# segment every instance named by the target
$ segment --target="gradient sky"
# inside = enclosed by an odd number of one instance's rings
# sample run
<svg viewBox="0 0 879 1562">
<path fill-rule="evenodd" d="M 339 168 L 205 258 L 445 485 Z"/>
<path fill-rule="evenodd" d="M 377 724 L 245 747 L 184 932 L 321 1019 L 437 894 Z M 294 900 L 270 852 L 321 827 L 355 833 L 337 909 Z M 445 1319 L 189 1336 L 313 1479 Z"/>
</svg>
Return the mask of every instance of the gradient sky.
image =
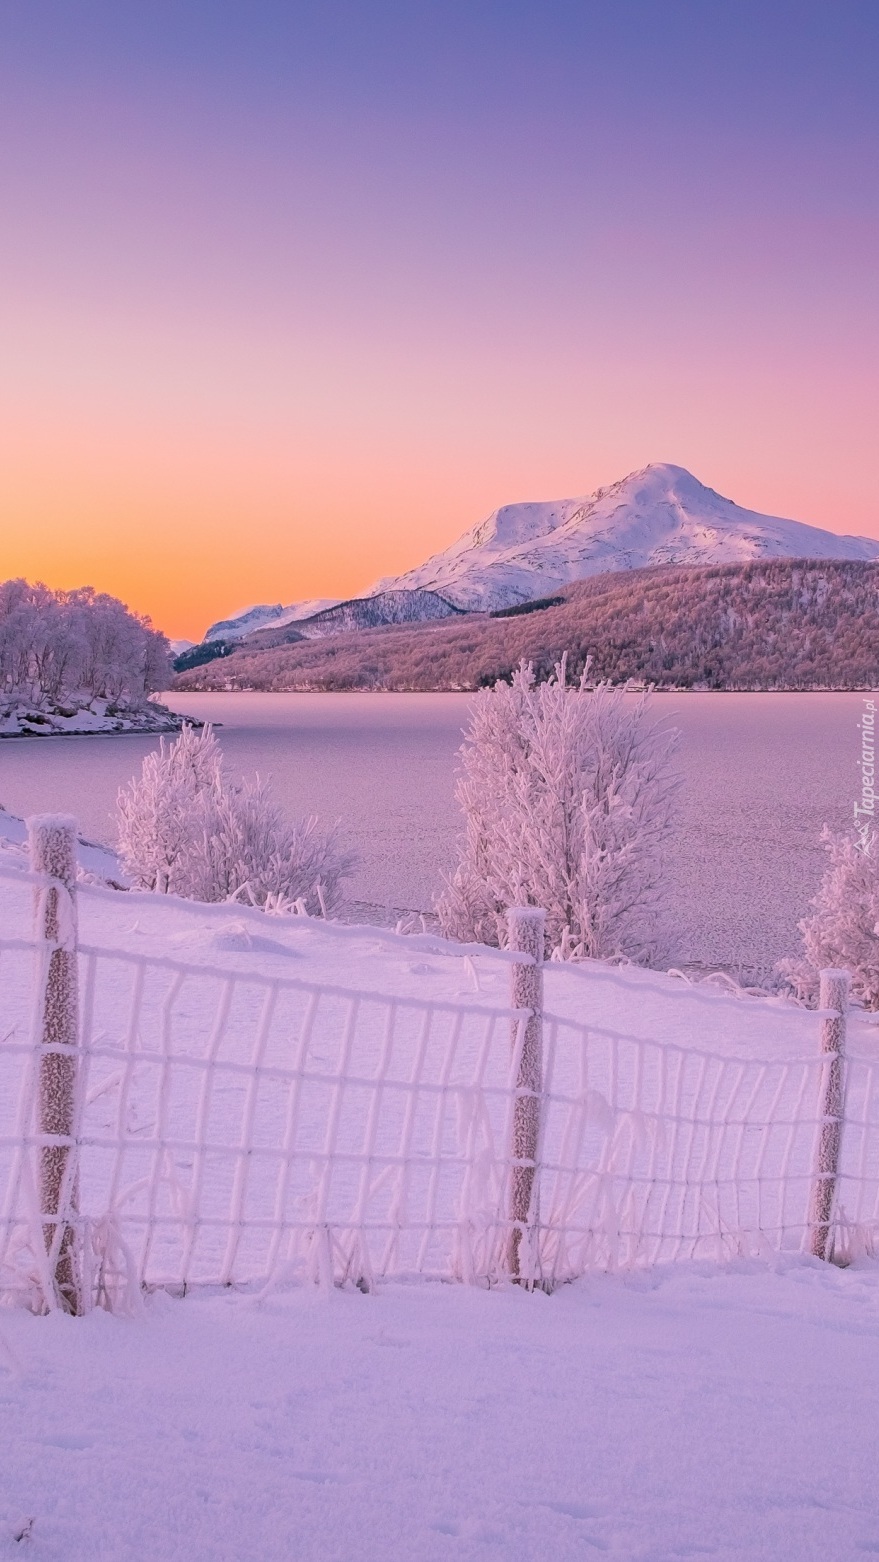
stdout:
<svg viewBox="0 0 879 1562">
<path fill-rule="evenodd" d="M 172 635 L 198 638 L 211 620 L 255 602 L 353 594 L 422 560 L 502 502 L 583 494 L 651 461 L 675 461 L 741 504 L 840 530 L 878 536 L 876 371 L 879 360 L 879 5 L 838 0 L 579 0 L 453 0 L 346 4 L 259 0 L 0 0 L 0 574 L 113 590 Z"/>
</svg>

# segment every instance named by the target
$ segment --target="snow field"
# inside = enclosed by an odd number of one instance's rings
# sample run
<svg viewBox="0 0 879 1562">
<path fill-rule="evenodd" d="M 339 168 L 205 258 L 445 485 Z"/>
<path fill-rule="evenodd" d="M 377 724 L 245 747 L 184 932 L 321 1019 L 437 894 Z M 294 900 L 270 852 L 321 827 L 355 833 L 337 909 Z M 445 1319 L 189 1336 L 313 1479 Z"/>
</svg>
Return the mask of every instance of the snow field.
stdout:
<svg viewBox="0 0 879 1562">
<path fill-rule="evenodd" d="M 717 1562 L 857 1562 L 879 1552 L 879 1510 L 875 1487 L 875 1424 L 879 1377 L 879 1297 L 874 1266 L 842 1271 L 805 1259 L 776 1267 L 740 1262 L 726 1269 L 686 1264 L 627 1279 L 594 1276 L 551 1295 L 442 1285 L 389 1286 L 375 1296 L 299 1289 L 256 1304 L 240 1297 L 151 1298 L 142 1319 L 34 1317 L 20 1310 L 0 1313 L 0 1557 L 33 1556 L 51 1562 L 290 1562 L 447 1562 L 570 1562 L 605 1556 L 640 1562 L 711 1556 Z"/>
<path fill-rule="evenodd" d="M 874 1434 L 879 1380 L 877 1265 L 866 1259 L 845 1270 L 769 1250 L 780 1151 L 758 1122 L 805 1123 L 802 1150 L 792 1147 L 787 1179 L 802 1209 L 795 1162 L 814 1132 L 819 1026 L 815 1015 L 776 1001 L 739 999 L 648 972 L 547 967 L 547 1064 L 552 1089 L 544 1151 L 545 1264 L 587 1263 L 589 1274 L 546 1295 L 513 1288 L 385 1281 L 372 1295 L 330 1285 L 342 1261 L 307 1264 L 322 1249 L 288 1250 L 269 1288 L 148 1294 L 137 1316 L 36 1317 L 20 1306 L 0 1310 L 0 1555 L 72 1562 L 242 1562 L 441 1562 L 525 1562 L 607 1556 L 639 1562 L 706 1556 L 729 1562 L 852 1562 L 879 1553 Z M 473 1068 L 486 1039 L 499 1094 L 481 1093 L 490 1129 L 504 1142 L 503 1060 L 509 1058 L 509 967 L 496 956 L 454 951 L 437 941 L 84 888 L 79 895 L 84 1007 L 93 1039 L 82 1206 L 100 1212 L 118 1167 L 125 1239 L 159 1275 L 179 1276 L 182 1253 L 215 1278 L 233 1245 L 233 1280 L 262 1273 L 273 1232 L 254 1211 L 274 1207 L 291 1075 L 284 1043 L 300 1037 L 313 995 L 309 1078 L 300 1077 L 301 1158 L 292 1170 L 304 1230 L 325 1195 L 324 1213 L 351 1215 L 364 1188 L 364 1113 L 380 1098 L 371 1176 L 385 1176 L 413 1098 L 430 1108 L 411 1117 L 411 1213 L 429 1194 L 439 1069 L 452 1057 L 439 1144 L 454 1185 L 436 1185 L 437 1213 L 460 1210 L 462 1176 L 472 1171 L 470 1214 L 499 1195 Z M 9 947 L 31 935 L 31 886 L 0 876 L 0 1160 L 8 1167 L 33 975 L 31 951 Z M 876 1194 L 873 1024 L 852 1017 L 846 1141 L 851 1183 Z M 410 1084 L 428 1011 L 436 1028 L 420 1091 L 375 1088 L 375 1063 L 388 1043 L 386 994 L 398 1001 L 384 1077 Z M 709 1261 L 690 1261 L 685 1237 L 708 1211 Z M 335 1099 L 339 1106 L 332 1179 L 323 1185 L 321 1151 Z M 251 1066 L 270 992 L 276 994 L 256 1097 Z M 458 1228 L 450 1221 L 423 1266 L 449 1261 Z M 607 1276 L 602 1266 L 674 1256 L 680 1261 Z M 342 986 L 357 991 L 364 1023 L 349 1031 Z M 417 1258 L 422 1235 L 395 1219 L 393 1236 Z M 351 1039 L 346 1078 L 368 1081 L 337 1092 L 346 1035 Z M 553 1211 L 562 1210 L 572 1232 L 562 1256 Z M 153 1228 L 144 1217 L 143 1189 L 158 1191 Z M 469 1162 L 459 1135 L 483 1124 Z M 212 1091 L 203 1094 L 211 1046 L 217 1046 Z M 702 1165 L 697 1204 L 687 1178 Z M 215 1022 L 233 977 L 224 1026 Z M 734 1203 L 718 1227 L 719 1196 Z M 240 1154 L 247 1113 L 252 1151 Z"/>
</svg>

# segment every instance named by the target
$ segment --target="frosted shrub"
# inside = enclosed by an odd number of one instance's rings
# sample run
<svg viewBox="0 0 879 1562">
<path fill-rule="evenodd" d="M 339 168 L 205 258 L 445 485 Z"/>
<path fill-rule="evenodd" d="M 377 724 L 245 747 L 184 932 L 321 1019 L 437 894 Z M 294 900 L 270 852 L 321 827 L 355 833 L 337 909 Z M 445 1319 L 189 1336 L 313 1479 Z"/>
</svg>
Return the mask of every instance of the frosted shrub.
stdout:
<svg viewBox="0 0 879 1562">
<path fill-rule="evenodd" d="M 267 789 L 259 780 L 233 785 L 223 773 L 220 748 L 210 726 L 199 731 L 186 725 L 175 742 L 161 741 L 159 750 L 144 758 L 141 778 L 120 792 L 118 802 L 119 848 L 125 870 L 138 887 L 214 903 L 240 895 L 256 905 L 288 910 L 301 903 L 309 914 L 331 914 L 339 904 L 342 880 L 351 873 L 355 858 L 344 849 L 337 826 L 322 830 L 314 818 L 289 823 Z"/>
<path fill-rule="evenodd" d="M 584 686 L 567 687 L 564 658 L 551 681 L 537 685 L 531 665 L 522 664 L 510 684 L 500 683 L 476 697 L 464 745 L 456 794 L 466 820 L 459 865 L 436 905 L 443 930 L 448 936 L 498 945 L 504 939 L 506 907 L 517 904 L 541 905 L 547 912 L 547 949 L 558 958 L 648 958 L 653 951 L 663 845 L 668 840 L 678 782 L 669 762 L 678 734 L 661 730 L 650 718 L 650 695 L 633 698 L 602 684 L 591 694 Z"/>
<path fill-rule="evenodd" d="M 879 846 L 874 830 L 863 838 L 850 834 L 836 834 L 825 825 L 821 838 L 829 857 L 819 890 L 812 902 L 813 914 L 799 922 L 804 951 L 802 959 L 781 961 L 779 971 L 800 998 L 813 1002 L 817 1000 L 820 970 L 826 968 L 848 968 L 852 974 L 852 992 L 869 1010 L 879 1010 Z"/>
</svg>

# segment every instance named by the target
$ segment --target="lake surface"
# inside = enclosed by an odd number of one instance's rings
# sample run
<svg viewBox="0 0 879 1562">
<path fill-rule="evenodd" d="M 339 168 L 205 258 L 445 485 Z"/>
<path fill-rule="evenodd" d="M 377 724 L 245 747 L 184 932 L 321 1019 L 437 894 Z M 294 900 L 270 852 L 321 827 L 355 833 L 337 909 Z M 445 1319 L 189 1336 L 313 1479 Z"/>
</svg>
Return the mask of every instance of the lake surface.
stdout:
<svg viewBox="0 0 879 1562">
<path fill-rule="evenodd" d="M 750 979 L 765 979 L 777 959 L 798 947 L 797 920 L 805 914 L 822 872 L 821 826 L 844 827 L 851 819 L 858 778 L 860 694 L 697 694 L 656 696 L 656 710 L 681 730 L 678 764 L 684 779 L 679 824 L 667 868 L 671 923 L 668 963 L 731 969 Z M 218 733 L 230 772 L 269 778 L 286 810 L 343 820 L 362 860 L 349 892 L 355 901 L 397 911 L 430 908 L 443 872 L 451 867 L 460 823 L 453 795 L 456 756 L 471 696 L 449 694 L 193 694 L 168 697 L 173 709 L 223 725 Z M 17 739 L 0 743 L 0 804 L 16 814 L 58 809 L 76 814 L 87 837 L 110 844 L 115 793 L 134 775 L 157 740 L 146 736 Z"/>
</svg>

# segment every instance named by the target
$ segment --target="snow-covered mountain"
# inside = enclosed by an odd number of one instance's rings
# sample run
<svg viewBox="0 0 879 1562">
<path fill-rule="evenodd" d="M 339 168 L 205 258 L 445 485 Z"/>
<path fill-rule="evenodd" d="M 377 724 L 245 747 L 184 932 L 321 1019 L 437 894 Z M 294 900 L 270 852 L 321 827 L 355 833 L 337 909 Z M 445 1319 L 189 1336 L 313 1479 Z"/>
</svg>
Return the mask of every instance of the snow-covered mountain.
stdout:
<svg viewBox="0 0 879 1562">
<path fill-rule="evenodd" d="M 685 469 L 671 464 L 654 464 L 586 497 L 504 506 L 424 564 L 400 576 L 379 581 L 372 592 L 420 588 L 435 590 L 459 607 L 472 610 L 493 609 L 540 597 L 563 585 L 591 575 L 661 564 L 704 565 L 780 557 L 866 560 L 879 559 L 879 540 L 835 534 L 800 522 L 763 515 L 740 507 L 702 484 Z"/>
<path fill-rule="evenodd" d="M 864 560 L 879 559 L 879 540 L 832 533 L 797 521 L 768 516 L 742 508 L 704 485 L 681 466 L 654 464 L 588 496 L 545 502 L 530 502 L 502 506 L 447 549 L 400 576 L 383 578 L 364 595 L 421 590 L 436 592 L 460 609 L 491 610 L 544 596 L 564 585 L 595 574 L 656 565 L 737 563 L 777 557 Z M 338 607 L 342 599 L 321 599 L 290 604 L 259 605 L 210 626 L 204 642 L 239 640 L 256 631 L 275 631 Z M 333 622 L 330 632 L 343 626 Z"/>
<path fill-rule="evenodd" d="M 337 605 L 341 599 L 328 598 L 310 600 L 292 604 L 257 605 L 227 619 L 212 624 L 206 632 L 203 643 L 214 641 L 239 639 L 255 630 L 280 628 L 302 619 L 306 619 Z"/>
</svg>

